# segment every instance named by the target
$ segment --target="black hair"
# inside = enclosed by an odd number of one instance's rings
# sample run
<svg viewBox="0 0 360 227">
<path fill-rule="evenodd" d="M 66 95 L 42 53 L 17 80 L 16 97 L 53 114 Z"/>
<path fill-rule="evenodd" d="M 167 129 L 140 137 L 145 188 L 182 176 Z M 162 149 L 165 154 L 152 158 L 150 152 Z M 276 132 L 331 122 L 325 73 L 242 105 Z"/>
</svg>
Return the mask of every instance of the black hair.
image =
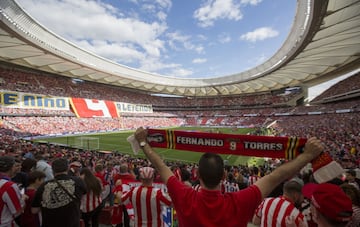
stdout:
<svg viewBox="0 0 360 227">
<path fill-rule="evenodd" d="M 36 166 L 37 162 L 35 159 L 30 158 L 26 158 L 21 164 L 21 171 L 28 173 L 29 172 L 33 169 L 32 168 Z"/>
<path fill-rule="evenodd" d="M 46 178 L 46 176 L 44 172 L 35 170 L 35 171 L 30 172 L 28 175 L 28 183 L 29 185 L 33 183 L 38 179 Z"/>
<path fill-rule="evenodd" d="M 190 179 L 191 174 L 190 173 L 187 169 L 183 167 L 183 168 L 180 169 L 181 173 L 181 177 L 182 181 L 189 181 Z"/>
<path fill-rule="evenodd" d="M 59 173 L 68 171 L 69 166 L 68 165 L 68 160 L 64 158 L 57 158 L 59 159 L 55 159 L 52 163 L 52 169 L 54 173 Z"/>
<path fill-rule="evenodd" d="M 3 173 L 10 171 L 8 170 L 11 170 L 15 163 L 15 158 L 11 156 L 1 156 L 0 159 L 0 172 L 4 172 Z"/>
<path fill-rule="evenodd" d="M 200 158 L 199 163 L 199 176 L 202 180 L 204 184 L 207 188 L 212 189 L 218 186 L 224 175 L 224 164 L 223 160 L 220 155 L 212 153 L 206 153 Z"/>
</svg>

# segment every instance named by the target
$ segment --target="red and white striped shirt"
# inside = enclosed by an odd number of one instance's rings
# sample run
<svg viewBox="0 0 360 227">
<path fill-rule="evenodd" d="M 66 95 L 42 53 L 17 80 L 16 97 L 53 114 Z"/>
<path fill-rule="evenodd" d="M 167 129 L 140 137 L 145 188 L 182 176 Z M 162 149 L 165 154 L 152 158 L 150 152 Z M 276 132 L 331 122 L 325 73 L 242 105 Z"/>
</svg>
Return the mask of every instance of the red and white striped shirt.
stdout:
<svg viewBox="0 0 360 227">
<path fill-rule="evenodd" d="M 142 226 L 151 227 L 160 227 L 165 226 L 162 219 L 161 210 L 162 206 L 170 206 L 172 202 L 170 198 L 163 192 L 159 189 L 152 187 L 140 186 L 131 189 L 131 190 L 122 196 L 122 202 L 125 204 L 131 202 L 133 206 L 135 215 L 135 226 L 138 227 Z"/>
<path fill-rule="evenodd" d="M 91 191 L 82 196 L 81 201 L 81 203 L 80 208 L 83 213 L 87 213 L 92 211 L 100 205 L 102 201 L 101 196 L 101 195 L 98 196 L 93 193 L 93 191 Z"/>
<path fill-rule="evenodd" d="M 24 202 L 21 198 L 21 195 L 18 187 L 16 183 L 8 181 L 9 180 L 4 179 L 0 179 L 0 209 L 1 213 L 0 220 L 0 226 L 12 226 L 14 225 L 13 220 L 14 222 L 14 214 L 18 213 L 22 208 L 24 206 Z"/>
<path fill-rule="evenodd" d="M 307 223 L 305 219 L 303 214 L 295 207 L 293 203 L 281 195 L 280 197 L 274 198 L 268 198 L 264 199 L 260 206 L 256 209 L 255 214 L 257 217 L 261 219 L 261 227 L 279 227 L 286 226 L 286 218 L 290 218 L 294 220 L 295 226 L 299 226 L 300 222 L 303 222 L 303 225 L 307 226 Z"/>
</svg>

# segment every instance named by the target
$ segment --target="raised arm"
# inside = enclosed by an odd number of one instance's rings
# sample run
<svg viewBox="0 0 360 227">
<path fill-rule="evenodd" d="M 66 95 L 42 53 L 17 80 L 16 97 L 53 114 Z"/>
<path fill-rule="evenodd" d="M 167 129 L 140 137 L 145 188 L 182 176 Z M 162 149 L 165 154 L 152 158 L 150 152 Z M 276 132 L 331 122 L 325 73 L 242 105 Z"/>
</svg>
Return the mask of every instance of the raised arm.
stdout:
<svg viewBox="0 0 360 227">
<path fill-rule="evenodd" d="M 294 159 L 282 165 L 277 168 L 270 174 L 265 176 L 258 180 L 255 184 L 260 189 L 263 198 L 269 195 L 276 187 L 278 185 L 282 182 L 295 176 L 306 164 L 310 162 L 315 158 L 320 155 L 324 148 L 320 140 L 319 140 L 312 136 L 305 145 L 304 152 Z"/>
<path fill-rule="evenodd" d="M 170 168 L 166 166 L 162 159 L 160 157 L 152 148 L 147 142 L 147 130 L 141 127 L 136 130 L 135 135 L 136 140 L 141 144 L 143 143 L 141 142 L 145 142 L 145 145 L 141 147 L 144 153 L 149 160 L 158 172 L 160 175 L 162 181 L 166 184 L 169 178 L 174 175 L 170 169 Z"/>
</svg>

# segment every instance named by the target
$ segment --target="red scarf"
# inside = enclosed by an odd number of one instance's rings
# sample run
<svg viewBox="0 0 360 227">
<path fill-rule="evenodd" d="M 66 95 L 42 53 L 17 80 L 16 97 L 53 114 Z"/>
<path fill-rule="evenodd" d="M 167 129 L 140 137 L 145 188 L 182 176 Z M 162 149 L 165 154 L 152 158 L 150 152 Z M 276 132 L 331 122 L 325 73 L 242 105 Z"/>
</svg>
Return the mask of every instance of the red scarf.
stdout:
<svg viewBox="0 0 360 227">
<path fill-rule="evenodd" d="M 290 137 L 259 136 L 231 134 L 209 133 L 203 132 L 181 131 L 157 129 L 149 129 L 147 140 L 152 147 L 202 152 L 210 152 L 222 154 L 230 154 L 246 156 L 277 158 L 292 160 L 293 159 L 302 152 L 307 140 L 306 138 Z M 344 170 L 338 163 L 334 161 L 328 153 L 324 152 L 312 161 L 315 180 L 319 183 L 326 182 L 336 177 L 344 172 Z"/>
<path fill-rule="evenodd" d="M 249 135 L 230 134 L 210 133 L 202 132 L 182 131 L 155 129 L 148 129 L 148 142 L 153 147 L 202 152 L 210 152 L 222 154 L 230 154 L 246 156 L 292 159 L 302 152 L 304 146 L 307 140 L 306 138 L 290 137 L 257 136 Z"/>
</svg>

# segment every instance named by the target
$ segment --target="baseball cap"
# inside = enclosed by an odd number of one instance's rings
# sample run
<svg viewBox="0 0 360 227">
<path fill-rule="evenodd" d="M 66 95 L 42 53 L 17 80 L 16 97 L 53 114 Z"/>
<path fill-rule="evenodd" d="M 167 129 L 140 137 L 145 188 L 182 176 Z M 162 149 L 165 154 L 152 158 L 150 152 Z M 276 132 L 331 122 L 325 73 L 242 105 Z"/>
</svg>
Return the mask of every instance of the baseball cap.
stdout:
<svg viewBox="0 0 360 227">
<path fill-rule="evenodd" d="M 311 201 L 314 207 L 323 215 L 331 220 L 339 222 L 346 222 L 351 220 L 353 211 L 352 208 L 352 202 L 349 198 L 338 185 L 327 183 L 323 183 L 321 184 L 306 184 L 303 188 L 303 193 L 305 197 L 311 195 Z"/>
<path fill-rule="evenodd" d="M 142 179 L 152 179 L 154 175 L 154 169 L 150 167 L 142 167 L 143 168 L 140 168 L 139 172 L 141 180 Z"/>
<path fill-rule="evenodd" d="M 311 199 L 312 195 L 318 184 L 316 183 L 307 183 L 303 186 L 302 191 L 302 193 L 305 198 L 310 199 Z"/>
</svg>

